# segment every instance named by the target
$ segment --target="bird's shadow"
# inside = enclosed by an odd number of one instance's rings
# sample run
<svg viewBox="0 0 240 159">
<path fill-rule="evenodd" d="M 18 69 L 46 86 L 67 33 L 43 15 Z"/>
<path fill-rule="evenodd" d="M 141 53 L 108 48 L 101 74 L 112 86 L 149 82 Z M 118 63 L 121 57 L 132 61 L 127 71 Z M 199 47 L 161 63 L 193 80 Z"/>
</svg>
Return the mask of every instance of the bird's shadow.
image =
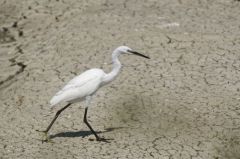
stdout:
<svg viewBox="0 0 240 159">
<path fill-rule="evenodd" d="M 59 137 L 72 137 L 70 138 L 78 137 L 82 137 L 82 138 L 86 137 L 93 134 L 92 133 L 91 131 L 68 131 L 66 132 L 62 132 L 52 135 L 49 136 L 49 139 L 51 139 Z M 111 128 L 108 128 L 103 131 L 96 131 L 97 134 L 100 134 L 113 131 L 117 129 L 121 129 L 124 127 L 115 127 Z"/>
</svg>

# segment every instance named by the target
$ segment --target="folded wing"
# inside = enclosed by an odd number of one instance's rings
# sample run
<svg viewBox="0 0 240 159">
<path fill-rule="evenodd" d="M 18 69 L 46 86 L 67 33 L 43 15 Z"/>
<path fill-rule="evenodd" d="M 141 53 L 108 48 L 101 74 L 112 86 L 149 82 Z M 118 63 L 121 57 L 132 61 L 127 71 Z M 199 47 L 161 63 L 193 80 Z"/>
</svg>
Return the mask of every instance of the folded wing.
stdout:
<svg viewBox="0 0 240 159">
<path fill-rule="evenodd" d="M 105 74 L 102 70 L 98 69 L 93 69 L 86 71 L 78 76 L 69 81 L 60 91 L 56 93 L 56 94 L 50 101 L 50 103 L 52 107 L 61 102 L 68 102 L 72 103 L 76 101 L 82 100 L 83 98 L 92 94 L 99 88 L 103 78 Z"/>
</svg>

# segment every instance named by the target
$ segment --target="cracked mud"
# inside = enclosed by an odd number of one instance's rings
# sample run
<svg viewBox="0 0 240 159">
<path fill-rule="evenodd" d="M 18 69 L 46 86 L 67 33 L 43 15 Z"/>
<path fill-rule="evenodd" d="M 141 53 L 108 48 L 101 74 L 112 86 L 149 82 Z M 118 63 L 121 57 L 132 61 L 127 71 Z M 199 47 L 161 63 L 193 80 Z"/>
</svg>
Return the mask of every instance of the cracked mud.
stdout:
<svg viewBox="0 0 240 159">
<path fill-rule="evenodd" d="M 200 1 L 184 0 L 169 1 L 165 0 L 137 1 L 107 1 L 46 0 L 38 1 L 24 0 L 20 1 L 10 0 L 0 0 L 0 114 L 1 118 L 0 127 L 0 159 L 69 158 L 123 158 L 200 159 L 240 159 L 240 39 L 240 2 L 236 0 L 204 0 Z M 97 142 L 83 122 L 83 103 L 75 104 L 61 115 L 49 133 L 52 142 L 42 144 L 40 134 L 34 130 L 46 128 L 55 113 L 61 106 L 51 110 L 48 101 L 63 85 L 73 77 L 90 68 L 97 67 L 103 68 L 107 73 L 111 68 L 111 51 L 119 45 L 127 45 L 151 57 L 151 61 L 132 56 L 122 56 L 121 60 L 124 66 L 120 76 L 112 84 L 99 90 L 93 99 L 92 106 L 89 110 L 89 121 L 100 136 L 111 139 L 110 143 Z"/>
</svg>

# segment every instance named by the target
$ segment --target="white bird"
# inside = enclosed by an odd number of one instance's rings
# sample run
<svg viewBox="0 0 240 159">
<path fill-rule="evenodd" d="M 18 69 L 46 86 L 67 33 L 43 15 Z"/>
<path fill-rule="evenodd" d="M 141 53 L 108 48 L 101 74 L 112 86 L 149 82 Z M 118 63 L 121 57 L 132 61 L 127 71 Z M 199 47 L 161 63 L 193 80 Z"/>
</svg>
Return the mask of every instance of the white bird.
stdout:
<svg viewBox="0 0 240 159">
<path fill-rule="evenodd" d="M 113 51 L 112 56 L 113 69 L 110 73 L 106 73 L 101 69 L 95 68 L 88 70 L 77 76 L 71 80 L 58 92 L 56 94 L 50 101 L 51 107 L 53 107 L 58 104 L 62 102 L 66 102 L 66 106 L 59 110 L 56 114 L 54 118 L 49 125 L 46 130 L 42 131 L 46 135 L 46 139 L 42 141 L 49 141 L 47 134 L 50 129 L 55 121 L 63 110 L 64 110 L 72 104 L 86 99 L 86 103 L 84 117 L 84 122 L 95 136 L 97 141 L 105 141 L 105 139 L 99 137 L 88 122 L 87 119 L 87 112 L 89 104 L 91 100 L 91 97 L 98 89 L 114 80 L 116 78 L 120 71 L 122 66 L 118 58 L 120 54 L 132 54 L 140 56 L 145 58 L 149 58 L 149 57 L 132 50 L 132 49 L 126 46 L 120 46 Z"/>
</svg>

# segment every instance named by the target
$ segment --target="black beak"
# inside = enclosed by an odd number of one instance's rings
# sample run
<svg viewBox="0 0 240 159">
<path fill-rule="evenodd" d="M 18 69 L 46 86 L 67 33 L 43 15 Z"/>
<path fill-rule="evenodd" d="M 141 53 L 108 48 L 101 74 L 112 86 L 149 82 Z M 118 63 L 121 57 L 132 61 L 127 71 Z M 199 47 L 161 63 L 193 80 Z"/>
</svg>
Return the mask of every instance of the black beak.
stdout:
<svg viewBox="0 0 240 159">
<path fill-rule="evenodd" d="M 151 58 L 142 54 L 132 50 L 128 50 L 128 52 L 129 52 L 136 55 L 146 58 L 150 59 Z"/>
</svg>

